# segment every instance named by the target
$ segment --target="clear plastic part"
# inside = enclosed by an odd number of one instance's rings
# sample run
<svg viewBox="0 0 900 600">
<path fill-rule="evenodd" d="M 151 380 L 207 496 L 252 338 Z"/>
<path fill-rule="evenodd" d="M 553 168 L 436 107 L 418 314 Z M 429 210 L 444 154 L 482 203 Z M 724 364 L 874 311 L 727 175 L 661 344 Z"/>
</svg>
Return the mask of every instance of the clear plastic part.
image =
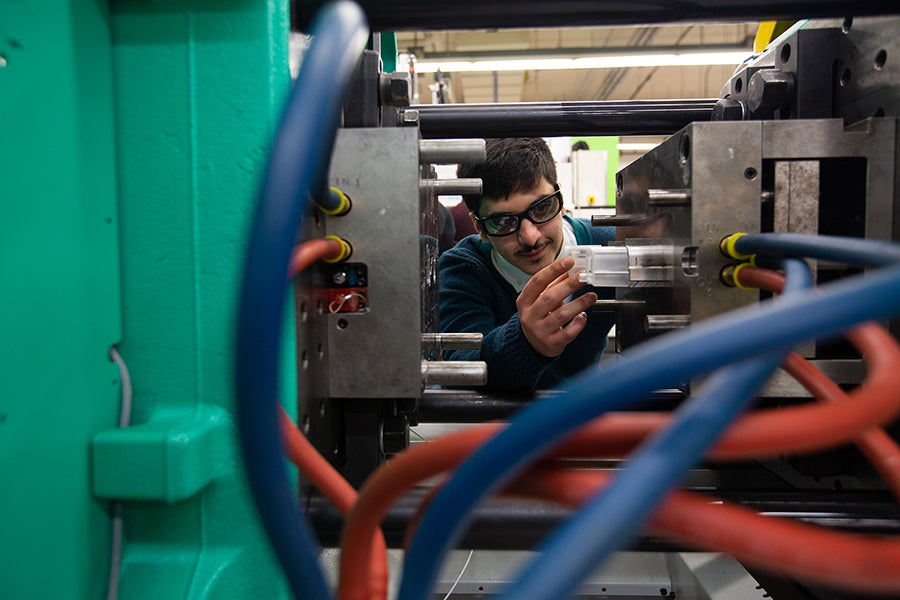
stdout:
<svg viewBox="0 0 900 600">
<path fill-rule="evenodd" d="M 673 248 L 671 244 L 645 243 L 611 246 L 591 245 L 575 246 L 570 248 L 571 255 L 575 258 L 575 264 L 571 271 L 578 274 L 579 281 L 595 287 L 627 287 L 641 285 L 669 285 L 673 278 Z"/>
<path fill-rule="evenodd" d="M 624 246 L 614 246 L 585 245 L 571 247 L 571 253 L 575 260 L 571 273 L 578 273 L 579 281 L 595 287 L 626 287 L 630 284 L 628 249 Z"/>
</svg>

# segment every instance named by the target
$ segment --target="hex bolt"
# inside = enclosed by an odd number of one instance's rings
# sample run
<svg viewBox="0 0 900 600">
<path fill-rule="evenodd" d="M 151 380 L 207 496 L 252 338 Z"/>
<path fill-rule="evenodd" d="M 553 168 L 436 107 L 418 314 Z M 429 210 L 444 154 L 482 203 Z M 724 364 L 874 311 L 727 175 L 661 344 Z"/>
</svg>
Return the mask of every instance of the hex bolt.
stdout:
<svg viewBox="0 0 900 600">
<path fill-rule="evenodd" d="M 397 72 L 393 73 L 381 73 L 379 82 L 382 105 L 396 107 L 406 107 L 410 106 L 411 89 L 410 74 L 405 72 Z"/>
<path fill-rule="evenodd" d="M 419 126 L 419 111 L 415 109 L 398 110 L 398 126 Z"/>
<path fill-rule="evenodd" d="M 716 101 L 713 109 L 711 121 L 737 121 L 744 120 L 747 111 L 744 102 L 738 100 L 727 98 L 723 98 Z"/>
<path fill-rule="evenodd" d="M 761 111 L 772 111 L 785 107 L 790 101 L 794 91 L 795 83 L 793 74 L 784 72 L 774 69 L 763 69 L 753 74 L 748 85 L 748 106 L 753 113 Z"/>
</svg>

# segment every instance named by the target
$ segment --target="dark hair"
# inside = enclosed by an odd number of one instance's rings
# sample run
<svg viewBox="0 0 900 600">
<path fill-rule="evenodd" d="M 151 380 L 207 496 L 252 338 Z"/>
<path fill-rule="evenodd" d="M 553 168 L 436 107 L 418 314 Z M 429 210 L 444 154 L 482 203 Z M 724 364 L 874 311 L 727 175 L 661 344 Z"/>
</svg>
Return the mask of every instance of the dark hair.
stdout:
<svg viewBox="0 0 900 600">
<path fill-rule="evenodd" d="M 583 140 L 577 140 L 572 146 L 571 150 L 574 151 L 589 150 L 590 148 L 587 142 Z"/>
<path fill-rule="evenodd" d="M 557 184 L 556 164 L 548 146 L 542 138 L 497 138 L 486 140 L 486 162 L 478 164 L 460 164 L 457 170 L 457 176 L 461 178 L 482 178 L 482 195 L 464 195 L 463 198 L 469 210 L 478 215 L 482 199 L 499 200 L 517 192 L 528 191 L 537 187 L 543 178 L 553 185 Z"/>
</svg>

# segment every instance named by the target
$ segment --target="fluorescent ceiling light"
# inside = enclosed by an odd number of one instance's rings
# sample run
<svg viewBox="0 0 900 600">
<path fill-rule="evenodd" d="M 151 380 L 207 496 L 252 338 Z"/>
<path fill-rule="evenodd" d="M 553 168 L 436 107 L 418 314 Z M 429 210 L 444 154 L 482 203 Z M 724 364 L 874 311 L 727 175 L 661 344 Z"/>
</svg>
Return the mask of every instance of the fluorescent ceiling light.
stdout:
<svg viewBox="0 0 900 600">
<path fill-rule="evenodd" d="M 639 152 L 644 151 L 648 151 L 655 148 L 660 144 L 653 142 L 621 142 L 617 144 L 618 150 L 623 151 Z"/>
<path fill-rule="evenodd" d="M 619 54 L 610 56 L 599 55 L 574 58 L 533 58 L 463 60 L 437 61 L 432 62 L 425 59 L 415 64 L 415 71 L 419 73 L 433 73 L 439 70 L 445 73 L 509 71 L 593 69 L 639 67 L 715 65 L 739 65 L 752 56 L 752 50 L 721 52 L 696 52 L 623 55 Z"/>
</svg>

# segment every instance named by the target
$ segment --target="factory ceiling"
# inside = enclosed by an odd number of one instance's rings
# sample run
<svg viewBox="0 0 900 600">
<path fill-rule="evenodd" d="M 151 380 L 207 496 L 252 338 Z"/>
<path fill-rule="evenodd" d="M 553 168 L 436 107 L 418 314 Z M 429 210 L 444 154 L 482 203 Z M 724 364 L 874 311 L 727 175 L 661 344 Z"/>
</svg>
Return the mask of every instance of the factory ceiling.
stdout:
<svg viewBox="0 0 900 600">
<path fill-rule="evenodd" d="M 416 32 L 409 31 L 397 33 L 398 52 L 414 53 L 419 63 L 470 56 L 497 58 L 541 58 L 585 55 L 589 53 L 622 52 L 632 49 L 637 52 L 671 51 L 675 46 L 693 50 L 731 48 L 743 48 L 750 55 L 758 22 L 664 25 L 640 27 L 632 26 L 549 29 L 460 30 Z M 706 98 L 715 97 L 738 64 L 723 65 L 622 67 L 564 70 L 541 70 L 526 68 L 521 70 L 441 73 L 450 90 L 448 100 L 461 103 Z M 418 104 L 434 102 L 435 73 L 418 73 L 417 78 Z"/>
</svg>

